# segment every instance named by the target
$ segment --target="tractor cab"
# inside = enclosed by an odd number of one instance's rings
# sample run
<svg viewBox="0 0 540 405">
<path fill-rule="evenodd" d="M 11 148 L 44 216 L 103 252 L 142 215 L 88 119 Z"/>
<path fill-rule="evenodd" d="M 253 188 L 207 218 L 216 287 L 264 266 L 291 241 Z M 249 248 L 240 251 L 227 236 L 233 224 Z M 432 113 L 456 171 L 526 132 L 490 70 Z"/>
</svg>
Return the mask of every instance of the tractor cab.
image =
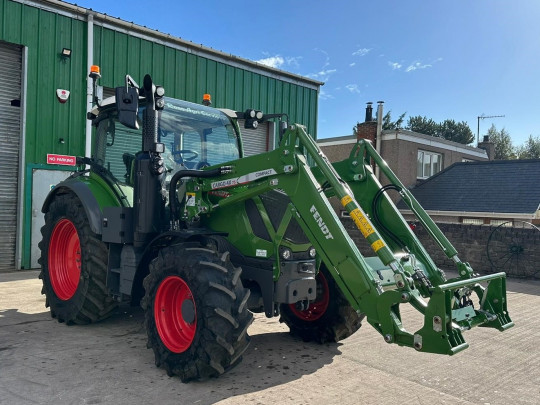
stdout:
<svg viewBox="0 0 540 405">
<path fill-rule="evenodd" d="M 164 97 L 164 109 L 159 113 L 158 126 L 158 141 L 164 145 L 163 162 L 168 177 L 181 169 L 200 169 L 240 158 L 242 153 L 239 131 L 235 121 L 236 116 L 234 112 L 227 110 L 221 110 L 185 101 Z M 97 128 L 93 152 L 93 156 L 97 163 L 105 168 L 121 183 L 133 186 L 133 164 L 136 154 L 141 151 L 143 131 L 143 112 L 146 107 L 142 100 L 137 113 L 137 128 L 130 128 L 120 122 L 114 96 L 105 100 L 99 108 L 94 109 L 94 124 Z"/>
</svg>

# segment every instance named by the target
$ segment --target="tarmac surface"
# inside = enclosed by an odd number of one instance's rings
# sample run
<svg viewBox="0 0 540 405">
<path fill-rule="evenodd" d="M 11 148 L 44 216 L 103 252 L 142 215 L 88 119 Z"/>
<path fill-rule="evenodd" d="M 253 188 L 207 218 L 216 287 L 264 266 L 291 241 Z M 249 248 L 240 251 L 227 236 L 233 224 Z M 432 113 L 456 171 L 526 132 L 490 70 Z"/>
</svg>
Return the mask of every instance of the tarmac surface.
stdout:
<svg viewBox="0 0 540 405">
<path fill-rule="evenodd" d="M 339 343 L 322 345 L 305 343 L 290 336 L 287 327 L 272 319 L 258 315 L 249 330 L 252 340 L 241 364 L 217 379 L 184 384 L 177 378 L 167 376 L 164 370 L 155 367 L 153 352 L 147 349 L 142 309 L 122 306 L 111 318 L 99 323 L 83 326 L 67 326 L 52 319 L 45 305 L 37 270 L 0 274 L 0 404 L 271 404 L 490 404 L 540 404 L 540 282 L 508 279 L 509 312 L 516 326 L 503 333 L 491 329 L 477 328 L 464 334 L 470 348 L 452 357 L 416 352 L 412 349 L 386 344 L 380 335 L 367 323 L 354 335 Z"/>
</svg>

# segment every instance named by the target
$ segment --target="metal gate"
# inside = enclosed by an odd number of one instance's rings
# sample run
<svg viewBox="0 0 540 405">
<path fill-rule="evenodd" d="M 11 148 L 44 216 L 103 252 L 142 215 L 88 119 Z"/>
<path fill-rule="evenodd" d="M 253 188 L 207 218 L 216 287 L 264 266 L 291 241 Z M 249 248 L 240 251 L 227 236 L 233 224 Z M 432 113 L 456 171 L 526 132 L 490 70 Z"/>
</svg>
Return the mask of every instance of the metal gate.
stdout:
<svg viewBox="0 0 540 405">
<path fill-rule="evenodd" d="M 1 153 L 0 166 L 0 271 L 9 271 L 15 269 L 15 254 L 17 235 L 17 211 L 20 139 L 21 107 L 22 48 L 21 46 L 0 42 L 0 149 Z"/>
</svg>

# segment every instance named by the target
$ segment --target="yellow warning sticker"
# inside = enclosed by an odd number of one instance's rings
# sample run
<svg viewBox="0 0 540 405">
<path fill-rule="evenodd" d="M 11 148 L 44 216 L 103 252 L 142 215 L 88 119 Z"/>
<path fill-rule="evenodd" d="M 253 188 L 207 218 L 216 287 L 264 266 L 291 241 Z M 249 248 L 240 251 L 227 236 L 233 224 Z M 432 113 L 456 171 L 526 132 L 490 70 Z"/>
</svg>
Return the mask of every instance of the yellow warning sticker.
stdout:
<svg viewBox="0 0 540 405">
<path fill-rule="evenodd" d="M 187 192 L 186 195 L 186 206 L 189 206 L 194 207 L 196 204 L 196 195 L 195 193 Z"/>
<path fill-rule="evenodd" d="M 384 242 L 381 242 L 383 241 L 379 239 L 371 244 L 372 249 L 376 252 L 385 246 Z"/>
<path fill-rule="evenodd" d="M 352 218 L 356 225 L 363 235 L 366 238 L 375 232 L 369 222 L 358 208 L 353 210 L 350 214 L 351 218 Z"/>
<path fill-rule="evenodd" d="M 352 199 L 349 195 L 344 196 L 341 200 L 341 203 L 343 206 L 344 207 L 353 200 Z"/>
</svg>

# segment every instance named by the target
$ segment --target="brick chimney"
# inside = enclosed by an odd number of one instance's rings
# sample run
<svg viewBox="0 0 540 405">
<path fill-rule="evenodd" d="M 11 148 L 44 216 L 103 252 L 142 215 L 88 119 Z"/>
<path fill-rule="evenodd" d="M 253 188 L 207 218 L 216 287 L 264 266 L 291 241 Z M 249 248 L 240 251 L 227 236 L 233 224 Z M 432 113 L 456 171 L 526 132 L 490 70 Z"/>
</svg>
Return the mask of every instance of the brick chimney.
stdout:
<svg viewBox="0 0 540 405">
<path fill-rule="evenodd" d="M 495 154 L 495 143 L 491 142 L 488 135 L 485 135 L 482 142 L 478 143 L 477 147 L 486 150 L 488 157 L 489 160 L 494 160 Z"/>
<path fill-rule="evenodd" d="M 365 139 L 369 140 L 374 143 L 375 141 L 377 130 L 377 121 L 374 121 L 372 117 L 372 102 L 368 102 L 366 109 L 365 122 L 357 124 L 356 128 L 357 138 L 360 139 Z"/>
</svg>

